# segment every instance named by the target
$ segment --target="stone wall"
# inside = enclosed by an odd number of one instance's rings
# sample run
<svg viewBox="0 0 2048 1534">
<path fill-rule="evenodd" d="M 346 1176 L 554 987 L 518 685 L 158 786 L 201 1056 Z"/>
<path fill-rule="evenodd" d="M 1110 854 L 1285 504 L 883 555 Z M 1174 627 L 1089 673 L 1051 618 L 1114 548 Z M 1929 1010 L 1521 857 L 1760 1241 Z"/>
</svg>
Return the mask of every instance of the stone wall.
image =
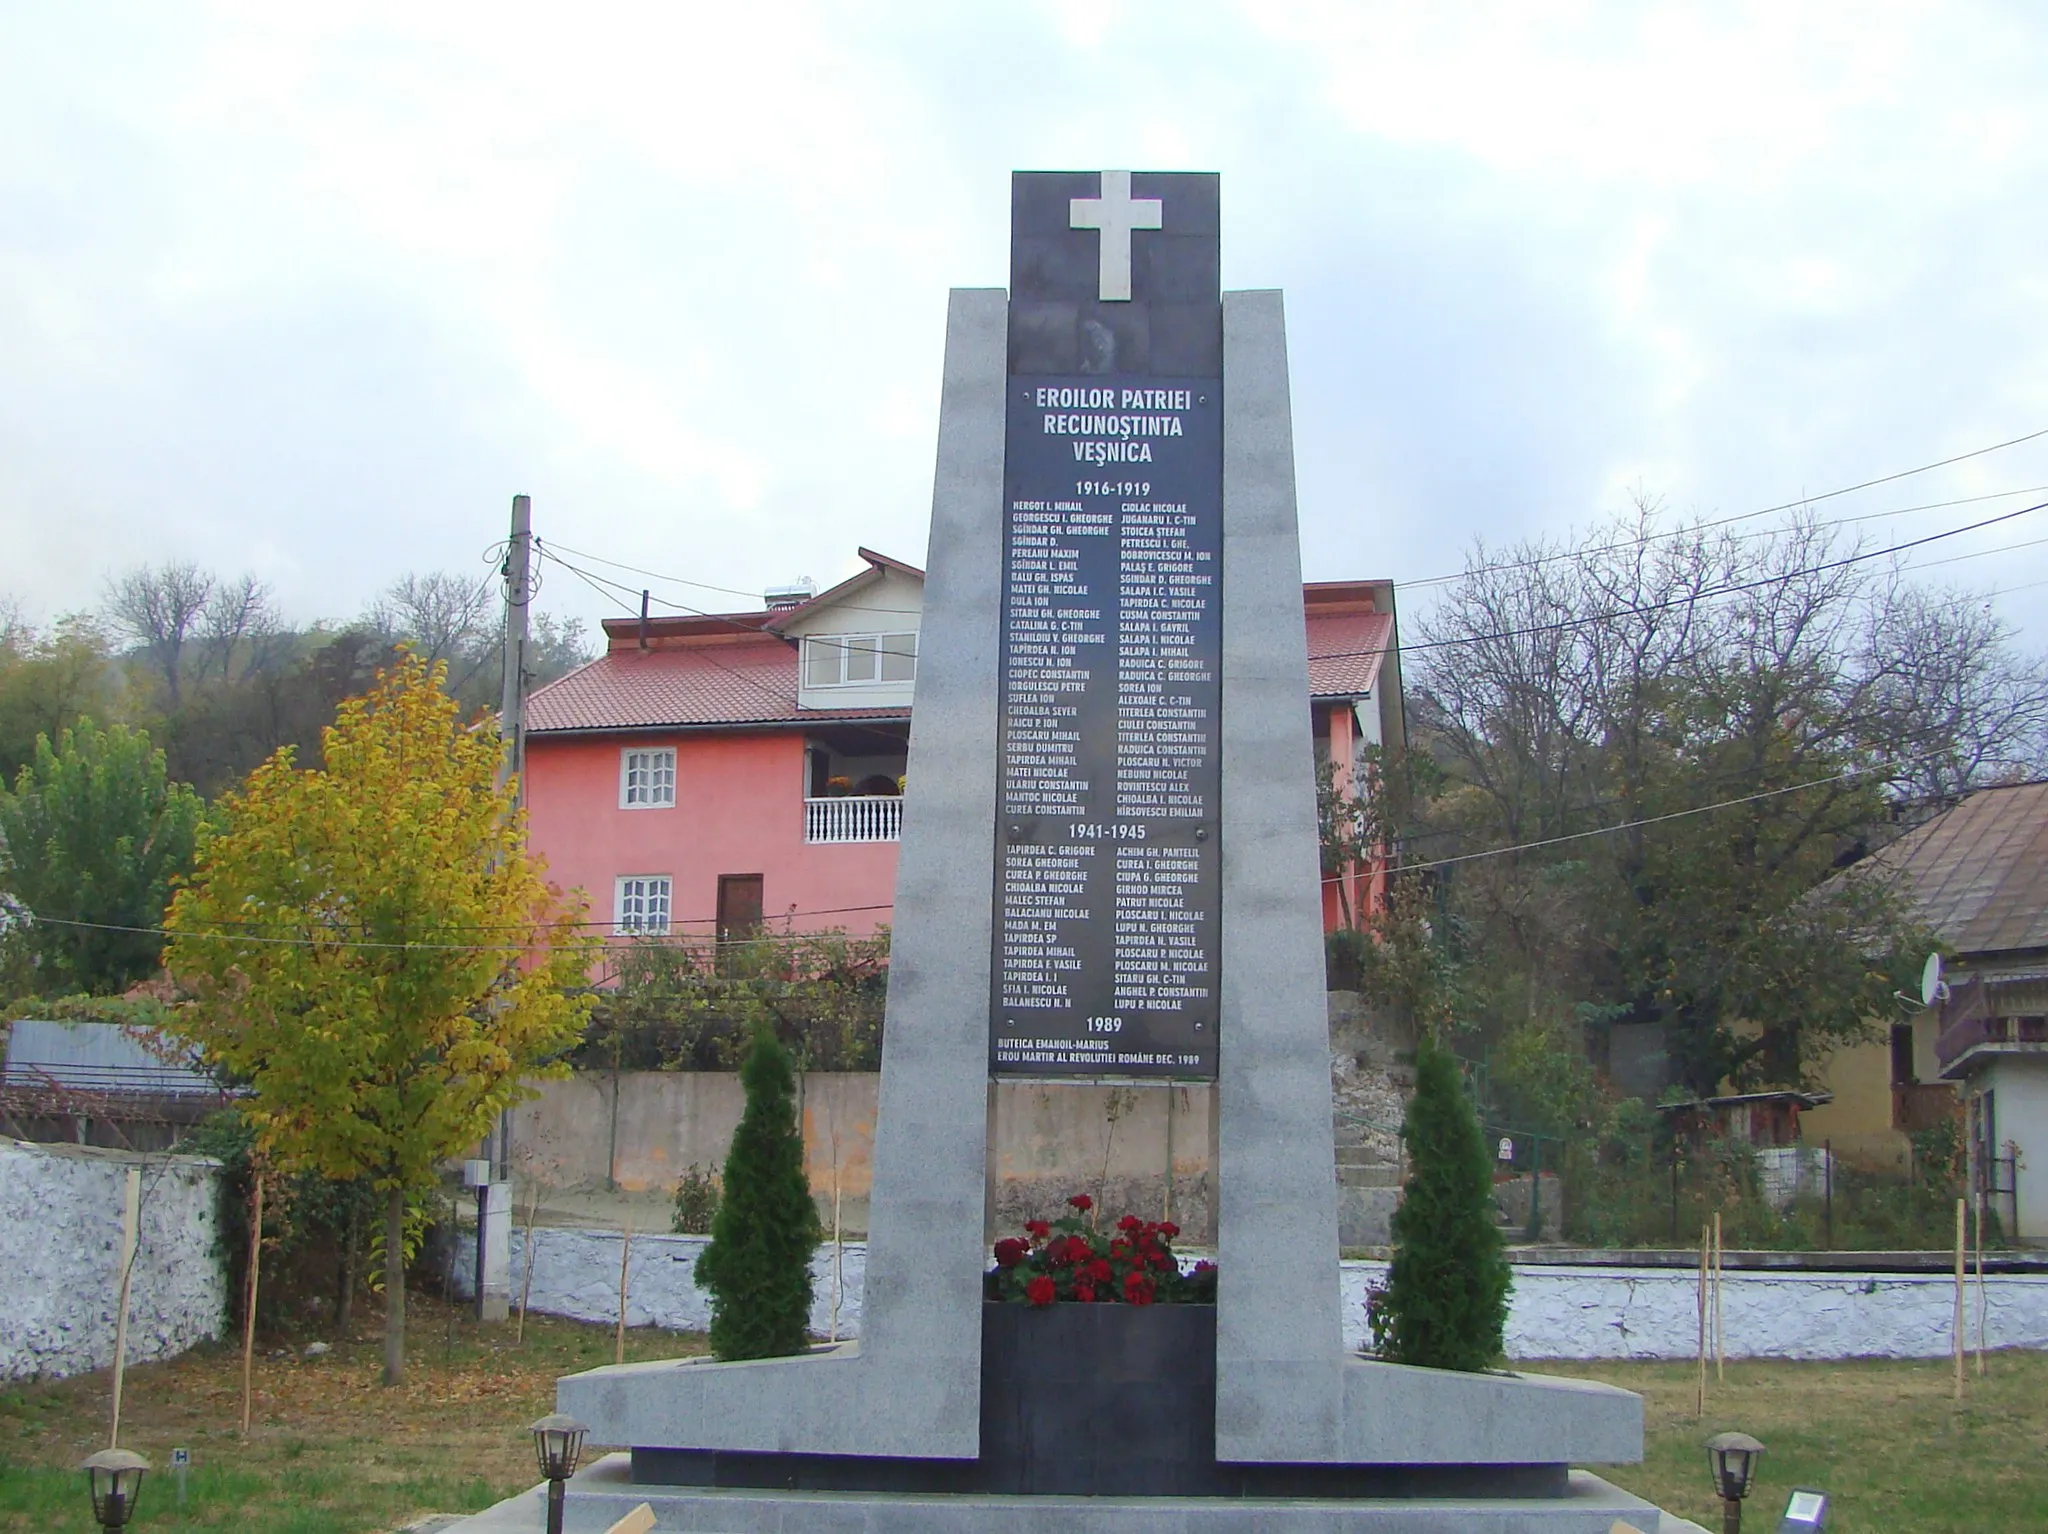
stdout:
<svg viewBox="0 0 2048 1534">
<path fill-rule="evenodd" d="M 584 1321 L 616 1323 L 619 1314 L 621 1238 L 619 1231 L 542 1226 L 534 1229 L 529 1309 Z M 695 1283 L 694 1264 L 709 1240 L 701 1236 L 635 1234 L 626 1255 L 627 1324 L 677 1331 L 702 1331 L 709 1326 L 709 1298 Z M 821 1246 L 812 1263 L 814 1290 L 810 1329 L 821 1338 L 858 1336 L 866 1253 L 864 1242 L 836 1249 L 828 1243 Z M 515 1309 L 527 1287 L 527 1231 L 515 1229 L 511 1239 L 511 1296 Z M 474 1245 L 459 1242 L 452 1281 L 458 1295 L 473 1296 Z M 840 1299 L 835 1325 L 834 1294 Z"/>
<path fill-rule="evenodd" d="M 226 1280 L 216 1250 L 218 1164 L 202 1158 L 120 1152 L 83 1147 L 0 1141 L 0 1372 L 0 1379 L 61 1378 L 112 1365 L 120 1280 L 120 1243 L 126 1172 L 132 1165 L 142 1171 L 138 1245 L 131 1287 L 127 1347 L 129 1363 L 166 1358 L 221 1335 L 226 1319 Z"/>
<path fill-rule="evenodd" d="M 1723 1331 L 1726 1356 L 1795 1359 L 1947 1356 L 1954 1282 L 1942 1275 L 1730 1270 L 1723 1290 Z M 1690 1359 L 1696 1344 L 1695 1276 L 1690 1269 L 1517 1265 L 1507 1336 L 1508 1354 L 1515 1359 Z M 589 1321 L 616 1322 L 618 1312 L 620 1238 L 617 1232 L 542 1227 L 536 1233 L 531 1309 Z M 634 1236 L 630 1253 L 628 1324 L 696 1331 L 709 1324 L 708 1301 L 692 1275 L 703 1237 Z M 2048 1348 L 2048 1275 L 1992 1274 L 1986 1280 L 1985 1339 L 1988 1347 Z M 1364 1307 L 1369 1286 L 1385 1279 L 1384 1262 L 1343 1262 L 1345 1345 L 1358 1350 L 1367 1342 Z M 846 1244 L 836 1330 L 840 1338 L 859 1335 L 865 1251 L 860 1243 Z M 812 1331 L 833 1336 L 833 1249 L 827 1244 L 815 1257 Z M 524 1276 L 524 1232 L 514 1235 L 512 1277 L 515 1302 Z M 1975 1343 L 1977 1298 L 1974 1280 L 1967 1292 L 1968 1343 Z M 458 1288 L 467 1288 L 467 1271 L 457 1271 Z"/>
<path fill-rule="evenodd" d="M 995 1084 L 989 1148 L 995 1227 L 1008 1230 L 1027 1218 L 1057 1214 L 1070 1194 L 1085 1191 L 1109 1209 L 1176 1221 L 1190 1243 L 1213 1243 L 1213 1094 L 1207 1084 L 1118 1086 L 1005 1082 Z M 617 1188 L 630 1196 L 666 1193 L 692 1168 L 720 1169 L 744 1103 L 737 1074 L 707 1072 L 597 1072 L 538 1084 L 539 1095 L 513 1113 L 514 1169 L 520 1181 L 567 1193 Z M 1351 993 L 1329 993 L 1341 1243 L 1348 1246 L 1384 1245 L 1399 1185 L 1399 1127 L 1413 1073 L 1394 1059 L 1401 1041 Z M 807 1175 L 828 1226 L 836 1185 L 845 1230 L 865 1233 L 879 1076 L 874 1073 L 806 1073 L 800 1086 Z M 599 1211 L 585 1206 L 567 1217 L 586 1221 Z"/>
</svg>

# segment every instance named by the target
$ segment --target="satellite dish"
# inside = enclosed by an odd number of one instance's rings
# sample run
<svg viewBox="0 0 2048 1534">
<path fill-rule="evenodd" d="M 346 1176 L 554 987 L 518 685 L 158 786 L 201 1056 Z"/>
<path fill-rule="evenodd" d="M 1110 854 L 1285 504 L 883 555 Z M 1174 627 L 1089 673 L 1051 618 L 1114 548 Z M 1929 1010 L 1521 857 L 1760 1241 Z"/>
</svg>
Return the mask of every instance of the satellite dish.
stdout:
<svg viewBox="0 0 2048 1534">
<path fill-rule="evenodd" d="M 1923 1006 L 1932 1007 L 1939 1001 L 1945 1001 L 1951 993 L 1943 978 L 1943 964 L 1941 956 L 1938 952 L 1929 955 L 1923 967 L 1920 990 Z"/>
</svg>

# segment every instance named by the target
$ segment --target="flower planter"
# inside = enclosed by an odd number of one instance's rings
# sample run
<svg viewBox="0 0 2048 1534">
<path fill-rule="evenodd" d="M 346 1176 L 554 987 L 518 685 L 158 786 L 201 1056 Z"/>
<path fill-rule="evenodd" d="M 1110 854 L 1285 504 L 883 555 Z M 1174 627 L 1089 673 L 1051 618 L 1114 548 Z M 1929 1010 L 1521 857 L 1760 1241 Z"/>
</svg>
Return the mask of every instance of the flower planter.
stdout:
<svg viewBox="0 0 2048 1534">
<path fill-rule="evenodd" d="M 1216 1476 L 1214 1449 L 1216 1307 L 1204 1304 L 1057 1304 L 1044 1307 L 994 1302 L 983 1305 L 982 1343 L 981 1464 L 986 1490 L 1007 1493 L 1111 1495 L 1185 1495 L 1205 1491 Z"/>
</svg>

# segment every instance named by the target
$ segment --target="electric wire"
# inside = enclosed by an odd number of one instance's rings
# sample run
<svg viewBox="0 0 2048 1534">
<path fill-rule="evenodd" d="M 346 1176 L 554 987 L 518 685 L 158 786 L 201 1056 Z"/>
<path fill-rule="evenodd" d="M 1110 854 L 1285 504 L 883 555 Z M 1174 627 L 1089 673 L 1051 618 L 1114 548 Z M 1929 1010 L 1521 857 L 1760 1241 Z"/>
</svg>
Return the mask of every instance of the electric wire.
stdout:
<svg viewBox="0 0 2048 1534">
<path fill-rule="evenodd" d="M 1687 531 L 1710 529 L 1805 507 L 1977 458 L 2048 436 L 2048 426 L 2029 433 L 1954 456 L 1817 494 L 1699 524 Z M 1442 584 L 1481 574 L 1531 567 L 1574 556 L 1569 553 L 1560 553 L 1415 579 L 1402 583 L 1407 589 Z M 1651 534 L 1642 539 L 1622 541 L 1606 548 L 1583 552 L 1609 552 L 1666 536 L 1679 534 Z M 1965 504 L 1966 501 L 1933 503 L 1922 510 L 1950 504 Z M 1999 494 L 2021 494 L 2033 492 L 2018 490 Z"/>
<path fill-rule="evenodd" d="M 495 944 L 412 941 L 401 942 L 335 937 L 278 936 L 231 931 L 180 931 L 163 927 L 94 922 L 41 915 L 30 911 L 29 922 L 84 930 L 261 945 L 388 951 L 418 950 L 479 953 L 528 953 L 544 945 L 539 938 L 524 944 Z M 550 924 L 551 929 L 608 929 L 621 938 L 656 940 L 664 938 L 697 943 L 717 940 L 713 934 L 642 933 L 622 929 L 617 922 L 586 921 Z M 893 910 L 894 901 L 833 908 L 786 912 L 775 920 Z M 761 931 L 749 936 L 774 941 L 803 941 L 820 935 L 816 932 L 788 933 Z M 717 917 L 671 920 L 670 926 L 715 926 Z"/>
<path fill-rule="evenodd" d="M 1400 644 L 1399 653 L 1403 656 L 1464 644 L 1486 643 L 1566 630 L 1626 617 L 1647 615 L 1720 597 L 1782 585 L 1789 581 L 1887 557 L 1995 525 L 2048 508 L 2048 500 L 1989 518 L 1908 541 L 1746 581 L 1691 591 L 1664 600 L 1579 615 L 1542 624 Z M 1365 657 L 1380 654 L 1382 650 L 1322 651 L 1312 658 L 1321 660 Z M 1986 554 L 2005 552 L 2007 545 L 1979 552 Z"/>
</svg>

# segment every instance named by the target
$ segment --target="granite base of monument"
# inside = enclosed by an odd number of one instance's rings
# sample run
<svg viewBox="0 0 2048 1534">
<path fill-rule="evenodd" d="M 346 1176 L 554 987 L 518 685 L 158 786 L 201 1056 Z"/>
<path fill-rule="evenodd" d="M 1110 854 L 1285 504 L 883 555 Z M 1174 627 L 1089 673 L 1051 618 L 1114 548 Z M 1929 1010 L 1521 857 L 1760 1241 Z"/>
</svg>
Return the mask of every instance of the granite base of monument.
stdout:
<svg viewBox="0 0 2048 1534">
<path fill-rule="evenodd" d="M 1618 1521 L 1647 1534 L 1706 1534 L 1697 1524 L 1663 1514 L 1653 1505 L 1585 1471 L 1571 1471 L 1560 1495 L 1528 1498 L 1477 1495 L 1319 1500 L 1278 1495 L 1235 1499 L 1156 1497 L 1023 1496 L 988 1493 L 928 1494 L 650 1487 L 632 1480 L 629 1456 L 615 1453 L 584 1469 L 569 1484 L 564 1534 L 601 1534 L 642 1502 L 653 1508 L 658 1531 L 733 1534 L 980 1534 L 1038 1534 L 1055 1527 L 1067 1534 L 1365 1534 L 1609 1534 Z M 458 1525 L 460 1534 L 529 1534 L 543 1526 L 544 1488 L 536 1487 Z"/>
</svg>

